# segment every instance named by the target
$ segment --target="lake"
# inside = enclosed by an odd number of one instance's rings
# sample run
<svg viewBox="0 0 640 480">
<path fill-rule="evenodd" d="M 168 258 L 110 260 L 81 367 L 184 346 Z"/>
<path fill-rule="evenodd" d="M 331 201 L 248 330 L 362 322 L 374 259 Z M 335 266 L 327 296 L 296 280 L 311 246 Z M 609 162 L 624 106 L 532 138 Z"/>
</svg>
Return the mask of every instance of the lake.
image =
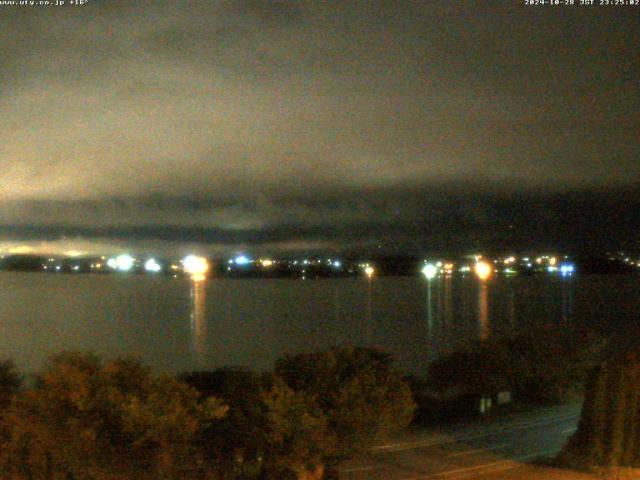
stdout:
<svg viewBox="0 0 640 480">
<path fill-rule="evenodd" d="M 435 356 L 471 341 L 543 325 L 554 328 L 565 323 L 587 323 L 612 332 L 625 322 L 637 322 L 640 309 L 640 277 L 636 275 L 577 275 L 572 277 L 544 276 L 497 277 L 483 284 L 473 277 L 438 278 L 429 283 L 422 277 L 374 277 L 370 283 L 364 278 L 321 280 L 214 279 L 200 282 L 187 279 L 132 275 L 76 275 L 0 272 L 0 356 L 12 358 L 23 371 L 38 369 L 48 355 L 63 350 L 90 350 L 107 355 L 130 354 L 138 356 L 155 369 L 173 372 L 227 366 L 241 366 L 261 370 L 271 368 L 276 358 L 284 354 L 319 349 L 337 344 L 376 346 L 392 352 L 399 368 L 419 375 Z"/>
</svg>

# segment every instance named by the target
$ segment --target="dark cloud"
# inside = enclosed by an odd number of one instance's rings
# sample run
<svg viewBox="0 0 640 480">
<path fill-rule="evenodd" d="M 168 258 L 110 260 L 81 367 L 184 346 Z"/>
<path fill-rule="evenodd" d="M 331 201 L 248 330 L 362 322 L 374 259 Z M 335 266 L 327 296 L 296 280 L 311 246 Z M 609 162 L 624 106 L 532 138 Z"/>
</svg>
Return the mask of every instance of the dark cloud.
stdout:
<svg viewBox="0 0 640 480">
<path fill-rule="evenodd" d="M 224 197 L 194 198 L 157 196 L 106 201 L 49 201 L 21 202 L 13 206 L 13 216 L 5 216 L 0 227 L 0 241 L 54 242 L 65 239 L 61 247 L 63 251 L 71 249 L 69 239 L 99 239 L 103 250 L 133 248 L 142 251 L 152 249 L 173 254 L 183 251 L 186 244 L 196 247 L 199 251 L 225 255 L 246 247 L 256 252 L 310 251 L 317 250 L 348 252 L 382 251 L 388 253 L 435 253 L 559 248 L 579 252 L 635 246 L 636 227 L 640 222 L 640 188 L 629 188 L 564 192 L 503 190 L 447 184 L 416 188 L 360 189 L 356 190 L 326 189 L 320 197 L 317 192 L 282 193 L 261 199 L 246 197 L 234 203 Z"/>
<path fill-rule="evenodd" d="M 588 194 L 566 192 L 608 190 L 606 207 L 621 212 L 619 230 L 628 232 L 629 203 L 607 203 L 627 198 L 614 192 L 640 183 L 638 92 L 640 18 L 632 8 L 539 8 L 471 2 L 294 2 L 221 0 L 214 2 L 92 2 L 81 8 L 1 7 L 0 26 L 0 187 L 0 218 L 5 236 L 46 237 L 154 238 L 168 242 L 268 243 L 310 239 L 340 244 L 387 244 L 417 249 L 427 246 L 490 243 L 494 231 L 516 243 L 521 241 L 510 225 L 519 225 L 524 237 L 549 243 L 597 232 L 601 223 L 580 210 L 593 207 Z"/>
</svg>

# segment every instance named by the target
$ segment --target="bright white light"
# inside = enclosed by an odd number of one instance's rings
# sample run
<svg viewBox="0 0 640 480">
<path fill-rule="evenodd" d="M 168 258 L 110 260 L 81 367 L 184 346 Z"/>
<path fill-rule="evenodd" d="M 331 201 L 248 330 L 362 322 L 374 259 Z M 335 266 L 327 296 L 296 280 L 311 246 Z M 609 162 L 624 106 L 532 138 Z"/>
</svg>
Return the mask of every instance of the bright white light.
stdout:
<svg viewBox="0 0 640 480">
<path fill-rule="evenodd" d="M 337 260 L 333 262 L 333 266 L 336 268 L 340 268 L 342 265 L 342 263 L 338 260 Z"/>
<path fill-rule="evenodd" d="M 133 257 L 127 254 L 123 254 L 116 257 L 115 261 L 117 269 L 121 271 L 129 271 L 133 267 L 134 261 Z"/>
<path fill-rule="evenodd" d="M 151 272 L 157 272 L 161 271 L 162 267 L 154 258 L 150 258 L 145 264 L 145 270 Z"/>
<path fill-rule="evenodd" d="M 108 264 L 106 265 L 112 269 L 117 269 L 117 262 L 115 258 L 109 258 L 106 263 Z"/>
<path fill-rule="evenodd" d="M 375 272 L 374 268 L 370 266 L 367 266 L 364 271 L 366 275 L 370 278 L 372 277 Z"/>
<path fill-rule="evenodd" d="M 209 268 L 208 260 L 205 258 L 193 255 L 189 255 L 183 259 L 183 264 L 184 272 L 190 275 L 195 279 L 203 279 L 205 275 Z"/>
<path fill-rule="evenodd" d="M 558 268 L 554 266 L 548 266 L 547 269 L 549 273 L 552 273 L 557 272 Z"/>
<path fill-rule="evenodd" d="M 434 265 L 429 263 L 425 265 L 421 271 L 422 273 L 426 278 L 428 280 L 435 278 L 438 272 L 438 268 Z"/>
<path fill-rule="evenodd" d="M 245 265 L 250 263 L 252 261 L 247 256 L 243 255 L 239 255 L 234 260 L 237 265 Z"/>
<path fill-rule="evenodd" d="M 274 263 L 273 260 L 269 259 L 262 259 L 260 262 L 263 267 L 267 268 L 273 266 Z"/>
</svg>

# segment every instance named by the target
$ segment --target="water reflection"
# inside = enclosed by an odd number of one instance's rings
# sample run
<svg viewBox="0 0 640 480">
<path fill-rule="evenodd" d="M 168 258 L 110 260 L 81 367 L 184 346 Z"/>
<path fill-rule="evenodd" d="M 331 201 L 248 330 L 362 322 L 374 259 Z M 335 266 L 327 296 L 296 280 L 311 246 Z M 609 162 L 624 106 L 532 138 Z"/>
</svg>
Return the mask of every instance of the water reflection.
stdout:
<svg viewBox="0 0 640 480">
<path fill-rule="evenodd" d="M 427 335 L 430 336 L 433 326 L 433 315 L 432 294 L 432 290 L 431 279 L 427 280 L 426 297 L 426 317 Z"/>
<path fill-rule="evenodd" d="M 367 319 L 366 338 L 366 342 L 368 346 L 372 346 L 373 328 L 373 318 L 372 295 L 372 283 L 371 276 L 372 278 L 372 273 L 367 272 Z"/>
<path fill-rule="evenodd" d="M 573 311 L 574 291 L 574 286 L 571 277 L 561 278 L 561 298 L 562 296 L 561 311 L 562 319 L 563 323 L 568 323 L 572 315 Z"/>
<path fill-rule="evenodd" d="M 275 360 L 283 354 L 320 348 L 336 343 L 363 344 L 366 339 L 368 287 L 365 279 L 336 279 L 334 284 L 288 280 L 213 280 L 193 282 L 187 279 L 171 280 L 158 277 L 107 275 L 65 276 L 2 272 L 0 276 L 0 346 L 3 353 L 28 370 L 39 369 L 49 353 L 67 349 L 92 350 L 102 352 L 143 353 L 145 361 L 156 368 L 174 372 L 214 365 L 236 365 L 261 370 L 271 369 Z M 482 287 L 477 278 L 467 275 L 452 278 L 440 277 L 431 281 L 431 310 L 428 304 L 427 280 L 423 277 L 409 278 L 372 277 L 371 288 L 375 341 L 397 359 L 398 368 L 420 375 L 426 366 L 426 351 L 430 362 L 441 353 L 487 336 L 527 330 L 562 321 L 601 328 L 608 331 L 636 322 L 640 304 L 640 283 L 635 275 L 588 275 L 562 279 L 558 276 L 535 276 L 493 277 Z M 436 308 L 437 288 L 442 288 L 442 309 L 439 316 Z M 428 341 L 426 336 L 428 320 L 431 328 Z"/>
<path fill-rule="evenodd" d="M 340 325 L 340 297 L 339 293 L 340 291 L 338 282 L 336 281 L 333 285 L 334 306 L 335 312 L 335 317 L 336 325 Z"/>
<path fill-rule="evenodd" d="M 515 297 L 515 293 L 512 282 L 510 280 L 508 283 L 508 289 L 506 295 L 506 304 L 507 315 L 509 323 L 512 328 L 514 327 L 516 322 L 515 318 L 516 314 Z"/>
<path fill-rule="evenodd" d="M 480 340 L 485 340 L 489 338 L 490 334 L 488 295 L 488 285 L 484 281 L 480 281 L 478 291 L 478 311 L 479 333 Z"/>
<path fill-rule="evenodd" d="M 442 310 L 443 314 L 442 318 L 444 326 L 446 327 L 452 324 L 453 316 L 453 310 L 452 287 L 452 277 L 447 275 L 444 279 L 443 288 L 444 304 Z"/>
<path fill-rule="evenodd" d="M 206 288 L 207 282 L 205 278 L 193 277 L 191 280 L 191 320 L 190 325 L 192 341 L 192 346 L 195 363 L 199 368 L 203 368 L 206 364 L 207 327 L 206 306 Z"/>
</svg>

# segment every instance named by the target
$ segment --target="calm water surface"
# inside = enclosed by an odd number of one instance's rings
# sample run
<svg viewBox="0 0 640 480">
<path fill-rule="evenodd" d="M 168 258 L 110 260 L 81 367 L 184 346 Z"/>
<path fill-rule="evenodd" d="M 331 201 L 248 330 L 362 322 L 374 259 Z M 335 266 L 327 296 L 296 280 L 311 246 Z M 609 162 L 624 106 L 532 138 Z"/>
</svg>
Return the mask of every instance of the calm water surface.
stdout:
<svg viewBox="0 0 640 480">
<path fill-rule="evenodd" d="M 204 282 L 143 276 L 51 275 L 28 273 L 0 272 L 0 356 L 13 358 L 23 370 L 32 370 L 41 366 L 47 355 L 66 349 L 91 350 L 108 355 L 132 353 L 159 370 L 177 371 L 224 366 L 242 366 L 267 370 L 283 353 L 314 350 L 336 344 L 367 345 L 378 346 L 393 353 L 399 367 L 413 373 L 421 374 L 431 358 L 467 342 L 541 325 L 554 328 L 565 323 L 588 323 L 609 330 L 640 319 L 640 277 L 631 275 L 580 275 L 567 279 L 555 277 L 529 277 L 495 278 L 483 286 L 474 277 L 432 280 L 430 287 L 423 278 L 374 278 L 369 285 L 366 279 L 311 280 L 211 280 Z"/>
</svg>

